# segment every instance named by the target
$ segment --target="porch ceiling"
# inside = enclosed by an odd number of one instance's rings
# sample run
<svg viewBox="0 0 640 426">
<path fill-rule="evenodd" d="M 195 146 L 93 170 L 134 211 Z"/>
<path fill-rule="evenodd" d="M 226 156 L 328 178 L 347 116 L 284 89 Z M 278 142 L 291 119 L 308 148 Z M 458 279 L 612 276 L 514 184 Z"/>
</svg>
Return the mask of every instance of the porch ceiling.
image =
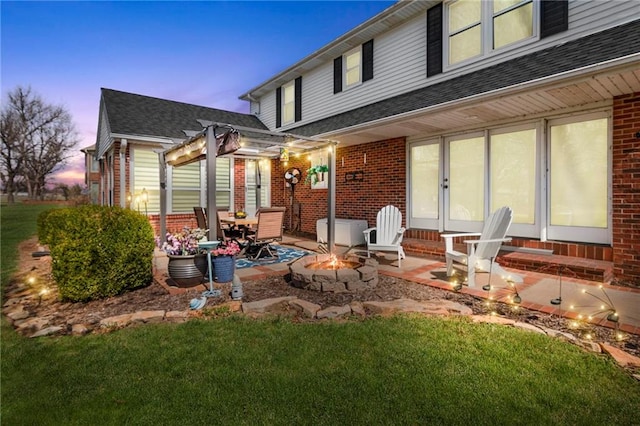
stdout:
<svg viewBox="0 0 640 426">
<path fill-rule="evenodd" d="M 615 96 L 640 92 L 640 61 L 636 61 L 613 70 L 593 72 L 576 76 L 568 76 L 560 80 L 535 82 L 469 98 L 371 122 L 323 135 L 340 141 L 340 146 L 354 145 L 391 138 L 421 135 L 426 137 L 484 128 L 517 120 L 533 119 L 561 112 L 570 112 L 580 109 L 610 105 Z"/>
</svg>

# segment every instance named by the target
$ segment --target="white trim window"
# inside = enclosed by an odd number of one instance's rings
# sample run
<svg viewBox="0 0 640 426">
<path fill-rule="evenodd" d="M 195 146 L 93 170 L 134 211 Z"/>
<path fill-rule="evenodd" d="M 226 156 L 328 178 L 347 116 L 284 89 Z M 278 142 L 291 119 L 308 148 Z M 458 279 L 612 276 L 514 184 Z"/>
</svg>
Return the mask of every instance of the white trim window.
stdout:
<svg viewBox="0 0 640 426">
<path fill-rule="evenodd" d="M 455 0 L 445 3 L 446 46 L 447 58 L 446 63 L 450 66 L 461 64 L 477 58 L 489 55 L 495 51 L 508 47 L 512 47 L 525 42 L 534 41 L 537 37 L 536 25 L 537 3 L 532 0 L 494 0 L 490 1 L 472 0 Z"/>
<path fill-rule="evenodd" d="M 285 125 L 294 122 L 295 116 L 295 88 L 294 81 L 282 86 L 282 124 Z"/>
</svg>

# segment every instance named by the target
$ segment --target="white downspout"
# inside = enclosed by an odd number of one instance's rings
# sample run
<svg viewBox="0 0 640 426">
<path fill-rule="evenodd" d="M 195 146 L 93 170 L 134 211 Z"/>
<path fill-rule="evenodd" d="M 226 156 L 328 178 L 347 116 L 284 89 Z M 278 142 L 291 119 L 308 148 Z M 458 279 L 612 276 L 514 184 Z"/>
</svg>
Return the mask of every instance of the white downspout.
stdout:
<svg viewBox="0 0 640 426">
<path fill-rule="evenodd" d="M 126 151 L 128 142 L 127 139 L 121 139 L 120 150 L 119 148 L 120 178 L 120 205 L 123 209 L 127 207 L 126 190 L 126 163 L 125 165 L 126 157 Z"/>
</svg>

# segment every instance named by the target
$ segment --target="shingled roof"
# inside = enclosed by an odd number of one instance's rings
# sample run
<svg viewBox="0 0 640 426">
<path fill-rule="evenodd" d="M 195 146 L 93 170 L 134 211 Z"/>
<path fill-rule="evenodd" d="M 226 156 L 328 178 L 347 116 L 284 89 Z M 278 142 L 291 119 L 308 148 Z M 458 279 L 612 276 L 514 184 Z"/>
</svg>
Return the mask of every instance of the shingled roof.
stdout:
<svg viewBox="0 0 640 426">
<path fill-rule="evenodd" d="M 291 132 L 307 136 L 318 135 L 424 108 L 435 106 L 448 102 L 508 87 L 634 54 L 640 53 L 640 19 L 630 23 L 530 54 L 458 77 L 355 109 L 292 129 Z"/>
<path fill-rule="evenodd" d="M 254 115 L 234 112 L 157 98 L 103 88 L 101 92 L 103 105 L 106 111 L 111 133 L 130 135 L 163 137 L 179 139 L 185 139 L 186 135 L 182 130 L 201 130 L 202 127 L 197 120 L 205 120 L 267 130 L 266 126 Z"/>
</svg>

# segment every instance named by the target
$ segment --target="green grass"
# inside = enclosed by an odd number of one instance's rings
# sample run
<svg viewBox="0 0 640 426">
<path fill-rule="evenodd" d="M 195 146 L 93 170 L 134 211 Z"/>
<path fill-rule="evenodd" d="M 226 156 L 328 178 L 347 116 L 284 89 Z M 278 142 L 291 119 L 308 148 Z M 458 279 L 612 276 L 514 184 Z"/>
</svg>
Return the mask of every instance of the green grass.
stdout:
<svg viewBox="0 0 640 426">
<path fill-rule="evenodd" d="M 412 316 L 340 322 L 296 323 L 276 318 L 259 321 L 234 316 L 206 321 L 194 320 L 187 323 L 147 325 L 102 335 L 30 339 L 15 334 L 3 321 L 1 370 L 2 424 L 78 424 L 248 424 L 469 424 L 639 424 L 640 385 L 604 356 L 587 353 L 574 346 L 544 336 L 497 325 L 475 325 L 464 319 L 434 319 Z"/>
</svg>

